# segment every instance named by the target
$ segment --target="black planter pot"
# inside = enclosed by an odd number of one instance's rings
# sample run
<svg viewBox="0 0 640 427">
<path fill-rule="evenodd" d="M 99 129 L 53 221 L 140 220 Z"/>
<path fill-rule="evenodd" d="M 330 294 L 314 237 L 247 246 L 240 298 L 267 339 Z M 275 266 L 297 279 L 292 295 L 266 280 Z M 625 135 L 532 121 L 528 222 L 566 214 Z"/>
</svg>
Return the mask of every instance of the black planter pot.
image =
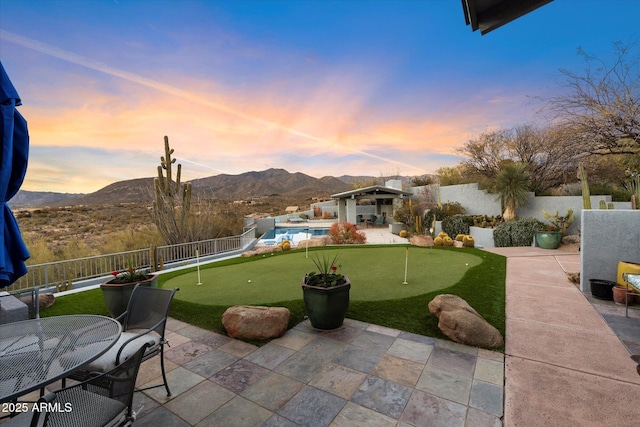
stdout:
<svg viewBox="0 0 640 427">
<path fill-rule="evenodd" d="M 616 284 L 616 282 L 606 280 L 598 279 L 589 279 L 590 284 L 592 296 L 595 298 L 605 300 L 613 300 L 613 288 Z"/>
<path fill-rule="evenodd" d="M 302 288 L 305 310 L 311 323 L 314 328 L 326 330 L 338 328 L 342 325 L 349 305 L 350 282 L 346 276 L 346 283 L 338 286 L 327 288 L 306 285 L 303 278 Z"/>
<path fill-rule="evenodd" d="M 132 292 L 136 285 L 152 287 L 158 287 L 158 274 L 150 274 L 146 280 L 131 283 L 119 284 L 110 283 L 113 279 L 101 284 L 104 300 L 110 315 L 114 318 L 119 316 L 126 311 Z"/>
</svg>

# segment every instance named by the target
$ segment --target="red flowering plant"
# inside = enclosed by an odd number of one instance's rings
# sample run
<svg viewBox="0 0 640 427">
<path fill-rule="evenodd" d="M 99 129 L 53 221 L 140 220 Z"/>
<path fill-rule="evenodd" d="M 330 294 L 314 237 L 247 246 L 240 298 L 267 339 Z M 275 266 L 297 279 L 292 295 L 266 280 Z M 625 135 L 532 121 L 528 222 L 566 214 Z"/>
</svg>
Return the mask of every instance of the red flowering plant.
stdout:
<svg viewBox="0 0 640 427">
<path fill-rule="evenodd" d="M 332 260 L 324 254 L 322 258 L 316 257 L 313 261 L 317 268 L 318 272 L 313 271 L 305 275 L 305 284 L 311 286 L 327 288 L 342 285 L 346 283 L 346 279 L 344 275 L 341 274 L 337 271 L 343 267 L 339 264 L 336 264 L 339 256 L 337 253 Z"/>
<path fill-rule="evenodd" d="M 143 281 L 149 279 L 150 275 L 146 272 L 142 270 L 138 270 L 131 266 L 123 271 L 113 271 L 112 273 L 113 279 L 109 280 L 109 283 L 114 284 L 120 284 L 133 283 Z"/>
</svg>

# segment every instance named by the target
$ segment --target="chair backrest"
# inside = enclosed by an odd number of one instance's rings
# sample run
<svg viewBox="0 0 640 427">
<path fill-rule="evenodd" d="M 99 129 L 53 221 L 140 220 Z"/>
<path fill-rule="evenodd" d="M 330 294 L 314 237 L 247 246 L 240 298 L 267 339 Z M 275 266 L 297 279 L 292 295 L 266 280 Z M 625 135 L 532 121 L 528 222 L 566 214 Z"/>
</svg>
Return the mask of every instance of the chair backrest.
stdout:
<svg viewBox="0 0 640 427">
<path fill-rule="evenodd" d="M 119 416 L 125 411 L 128 419 L 132 417 L 133 398 L 137 376 L 142 359 L 150 344 L 144 344 L 134 355 L 110 371 L 73 386 L 54 392 L 56 396 L 55 401 L 60 403 L 64 408 L 65 403 L 70 404 L 73 410 L 68 412 L 62 411 L 51 412 L 47 414 L 45 426 L 55 427 L 62 426 L 66 427 L 77 426 L 89 427 L 106 425 Z M 84 411 L 80 409 L 85 408 L 90 411 Z"/>
<path fill-rule="evenodd" d="M 158 324 L 154 330 L 162 337 L 164 337 L 164 332 L 169 311 L 173 297 L 178 289 L 164 289 L 138 285 L 134 289 L 131 296 L 123 323 L 123 331 L 135 329 L 148 329 Z"/>
</svg>

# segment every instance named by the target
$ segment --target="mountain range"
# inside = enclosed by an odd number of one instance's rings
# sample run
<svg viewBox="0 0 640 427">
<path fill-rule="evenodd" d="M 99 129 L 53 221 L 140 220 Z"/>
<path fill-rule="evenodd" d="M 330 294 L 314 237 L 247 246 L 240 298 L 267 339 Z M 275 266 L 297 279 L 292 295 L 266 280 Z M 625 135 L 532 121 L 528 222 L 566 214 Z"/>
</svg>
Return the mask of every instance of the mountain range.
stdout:
<svg viewBox="0 0 640 427">
<path fill-rule="evenodd" d="M 351 189 L 354 182 L 371 184 L 375 182 L 380 184 L 381 178 L 363 176 L 359 177 L 349 176 L 315 178 L 302 173 L 291 173 L 283 169 L 272 169 L 261 171 L 255 171 L 234 175 L 222 174 L 190 181 L 192 182 L 194 196 L 209 197 L 231 200 L 243 200 L 273 195 L 296 197 L 324 197 Z M 153 178 L 140 178 L 116 182 L 90 194 L 78 194 L 43 192 L 20 191 L 8 202 L 12 209 L 68 205 L 99 205 L 125 203 L 150 203 L 153 199 Z"/>
</svg>

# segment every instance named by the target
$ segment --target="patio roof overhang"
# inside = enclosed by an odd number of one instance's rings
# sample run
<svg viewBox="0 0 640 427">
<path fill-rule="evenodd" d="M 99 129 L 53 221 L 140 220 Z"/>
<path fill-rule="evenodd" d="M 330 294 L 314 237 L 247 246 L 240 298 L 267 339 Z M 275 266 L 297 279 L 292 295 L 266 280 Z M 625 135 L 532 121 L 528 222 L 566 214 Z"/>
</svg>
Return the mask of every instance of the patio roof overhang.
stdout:
<svg viewBox="0 0 640 427">
<path fill-rule="evenodd" d="M 350 198 L 357 199 L 383 199 L 402 198 L 405 196 L 411 196 L 411 193 L 398 189 L 377 185 L 373 186 L 370 186 L 335 194 L 330 197 L 336 199 L 346 199 Z"/>
<path fill-rule="evenodd" d="M 554 0 L 462 0 L 462 5 L 464 12 L 466 24 L 471 25 L 472 31 L 480 30 L 482 36 L 536 9 L 549 3 Z"/>
</svg>

